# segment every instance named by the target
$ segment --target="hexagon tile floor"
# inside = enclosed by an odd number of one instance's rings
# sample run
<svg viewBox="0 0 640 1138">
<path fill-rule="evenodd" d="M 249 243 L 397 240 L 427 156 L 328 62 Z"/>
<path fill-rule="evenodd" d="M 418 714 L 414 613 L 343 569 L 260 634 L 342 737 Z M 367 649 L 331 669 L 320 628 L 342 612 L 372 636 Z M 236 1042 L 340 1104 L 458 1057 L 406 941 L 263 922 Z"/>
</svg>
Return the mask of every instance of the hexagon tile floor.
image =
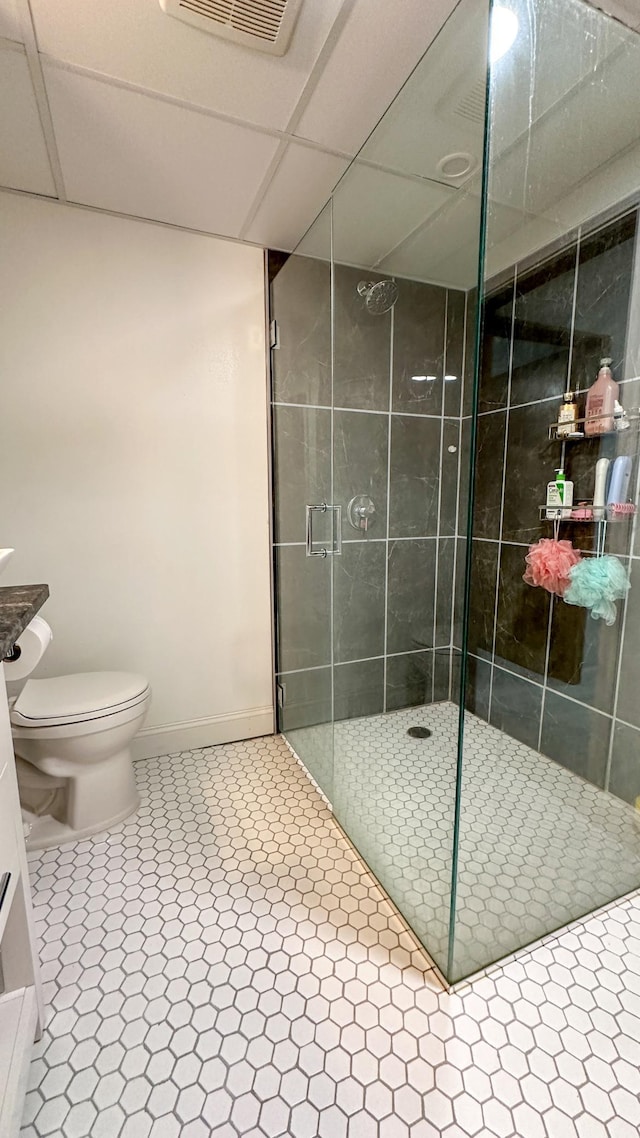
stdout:
<svg viewBox="0 0 640 1138">
<path fill-rule="evenodd" d="M 456 910 L 455 976 L 465 976 L 597 908 L 632 891 L 640 880 L 640 814 L 632 806 L 468 712 L 465 716 Z M 457 768 L 458 706 L 447 702 L 334 724 L 332 798 L 341 823 L 379 880 L 442 968 L 447 961 L 453 822 Z M 407 729 L 419 724 L 433 730 L 430 739 L 410 738 Z"/>
<path fill-rule="evenodd" d="M 445 993 L 403 922 L 333 820 L 330 812 L 281 739 L 267 738 L 137 763 L 143 803 L 137 816 L 105 836 L 32 856 L 34 892 L 49 1016 L 44 1038 L 36 1045 L 22 1138 L 279 1138 L 636 1138 L 640 1124 L 640 897 L 627 899 L 452 994 Z"/>
</svg>

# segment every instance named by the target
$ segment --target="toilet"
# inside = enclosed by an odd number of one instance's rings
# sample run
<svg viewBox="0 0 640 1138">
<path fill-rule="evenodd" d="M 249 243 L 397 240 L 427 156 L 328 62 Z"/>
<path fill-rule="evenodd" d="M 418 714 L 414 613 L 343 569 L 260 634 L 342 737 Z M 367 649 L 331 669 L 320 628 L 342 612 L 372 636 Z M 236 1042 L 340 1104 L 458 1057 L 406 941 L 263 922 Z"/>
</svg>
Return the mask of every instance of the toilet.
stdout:
<svg viewBox="0 0 640 1138">
<path fill-rule="evenodd" d="M 144 675 L 106 671 L 82 673 L 43 679 L 28 678 L 53 636 L 47 623 L 36 616 L 17 641 L 18 653 L 4 663 L 21 804 L 30 832 L 27 838 L 27 849 L 42 849 L 92 835 L 120 823 L 138 808 L 139 802 L 129 746 L 147 716 L 152 692 Z"/>
</svg>

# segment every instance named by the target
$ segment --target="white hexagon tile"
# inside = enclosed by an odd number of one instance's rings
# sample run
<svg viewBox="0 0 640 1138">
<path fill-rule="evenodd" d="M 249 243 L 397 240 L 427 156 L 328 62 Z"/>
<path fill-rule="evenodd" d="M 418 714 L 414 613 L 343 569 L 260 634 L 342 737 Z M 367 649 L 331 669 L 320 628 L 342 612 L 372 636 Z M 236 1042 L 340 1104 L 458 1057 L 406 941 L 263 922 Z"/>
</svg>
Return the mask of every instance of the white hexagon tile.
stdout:
<svg viewBox="0 0 640 1138">
<path fill-rule="evenodd" d="M 342 833 L 323 801 L 281 739 L 268 738 L 160 758 L 136 764 L 143 802 L 136 817 L 104 836 L 33 856 L 34 893 L 49 1016 L 44 1038 L 36 1045 L 22 1138 L 280 1138 L 636 1138 L 640 1127 L 640 900 L 632 897 L 452 993 L 445 993 L 403 922 Z"/>
</svg>

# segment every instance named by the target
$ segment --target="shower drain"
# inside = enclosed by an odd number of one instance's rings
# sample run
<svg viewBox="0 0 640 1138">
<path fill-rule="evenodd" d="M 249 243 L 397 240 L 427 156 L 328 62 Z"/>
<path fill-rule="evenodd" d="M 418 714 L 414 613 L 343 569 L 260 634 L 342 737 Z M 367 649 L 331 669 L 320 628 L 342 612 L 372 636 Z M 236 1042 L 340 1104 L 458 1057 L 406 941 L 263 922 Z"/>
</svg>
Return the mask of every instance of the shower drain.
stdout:
<svg viewBox="0 0 640 1138">
<path fill-rule="evenodd" d="M 432 733 L 430 729 L 422 726 L 414 726 L 407 729 L 407 733 L 411 738 L 425 739 L 431 737 Z"/>
</svg>

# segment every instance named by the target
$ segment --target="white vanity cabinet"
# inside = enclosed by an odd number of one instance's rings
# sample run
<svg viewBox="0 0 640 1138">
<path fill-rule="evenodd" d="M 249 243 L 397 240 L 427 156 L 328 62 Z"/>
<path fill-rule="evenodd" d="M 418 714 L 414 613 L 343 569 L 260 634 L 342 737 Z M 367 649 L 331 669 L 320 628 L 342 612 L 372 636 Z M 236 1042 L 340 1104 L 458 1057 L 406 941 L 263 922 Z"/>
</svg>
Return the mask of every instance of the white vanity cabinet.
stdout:
<svg viewBox="0 0 640 1138">
<path fill-rule="evenodd" d="M 43 1025 L 43 1005 L 35 941 L 30 889 L 3 668 L 0 663 L 0 791 L 0 893 L 4 881 L 5 887 L 0 912 L 0 1137 L 17 1138 L 20 1128 L 33 1045 L 41 1033 Z"/>
</svg>

